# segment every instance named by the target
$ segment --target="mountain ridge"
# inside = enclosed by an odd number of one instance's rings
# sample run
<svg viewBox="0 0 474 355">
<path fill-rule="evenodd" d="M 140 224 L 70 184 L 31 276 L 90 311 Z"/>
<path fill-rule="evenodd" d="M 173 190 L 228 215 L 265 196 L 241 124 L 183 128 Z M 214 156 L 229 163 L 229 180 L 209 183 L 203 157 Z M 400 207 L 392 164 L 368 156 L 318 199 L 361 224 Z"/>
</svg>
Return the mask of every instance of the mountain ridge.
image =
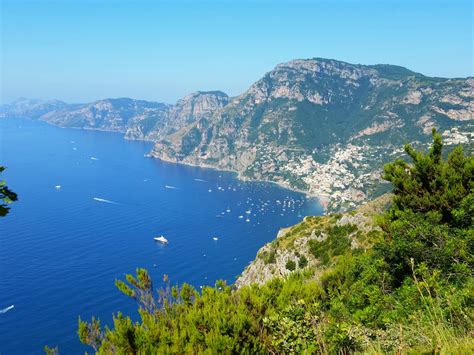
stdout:
<svg viewBox="0 0 474 355">
<path fill-rule="evenodd" d="M 474 100 L 474 78 L 432 78 L 400 66 L 384 64 L 371 65 L 353 64 L 332 59 L 312 58 L 293 60 L 276 66 L 239 95 L 231 97 L 221 91 L 200 91 L 187 95 L 172 105 L 123 98 L 100 100 L 92 103 L 70 105 L 59 102 L 24 102 L 18 105 L 2 106 L 0 116 L 10 116 L 20 113 L 61 126 L 122 131 L 127 139 L 149 140 L 155 143 L 150 156 L 172 162 L 238 172 L 239 178 L 269 181 L 319 197 L 329 211 L 350 209 L 383 193 L 385 189 L 380 180 L 380 167 L 389 160 L 402 154 L 401 145 L 414 142 L 421 147 L 429 142 L 431 129 L 436 128 L 442 132 L 447 144 L 466 144 L 472 147 Z"/>
<path fill-rule="evenodd" d="M 229 103 L 212 117 L 199 120 L 179 137 L 166 138 L 156 143 L 151 155 L 168 161 L 237 171 L 241 177 L 275 182 L 305 191 L 320 197 L 330 210 L 353 208 L 358 204 L 377 195 L 379 182 L 374 169 L 402 151 L 399 147 L 405 143 L 416 141 L 426 145 L 432 128 L 438 128 L 458 143 L 468 141 L 472 138 L 473 101 L 473 81 L 469 79 L 453 79 L 431 78 L 400 67 L 385 65 L 372 66 L 356 65 L 338 61 L 307 59 L 279 64 L 251 86 L 246 92 L 231 99 Z"/>
</svg>

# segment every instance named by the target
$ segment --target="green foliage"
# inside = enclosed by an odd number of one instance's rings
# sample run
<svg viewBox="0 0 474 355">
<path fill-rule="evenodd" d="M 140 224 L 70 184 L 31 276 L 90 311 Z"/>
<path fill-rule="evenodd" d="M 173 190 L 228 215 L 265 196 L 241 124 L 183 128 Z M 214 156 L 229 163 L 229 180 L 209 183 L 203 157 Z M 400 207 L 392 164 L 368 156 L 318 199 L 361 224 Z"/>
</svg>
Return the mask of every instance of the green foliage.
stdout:
<svg viewBox="0 0 474 355">
<path fill-rule="evenodd" d="M 307 258 L 303 255 L 301 255 L 298 261 L 298 267 L 301 269 L 305 268 L 308 264 L 308 262 Z"/>
<path fill-rule="evenodd" d="M 291 305 L 279 312 L 263 319 L 263 324 L 270 334 L 272 334 L 272 338 L 269 347 L 270 352 L 279 353 L 313 353 L 320 350 L 318 342 L 318 334 L 315 325 L 318 319 L 317 314 L 318 310 L 317 304 L 308 306 L 304 300 L 298 300 L 295 305 Z"/>
<path fill-rule="evenodd" d="M 79 317 L 78 324 L 78 334 L 79 338 L 82 343 L 87 344 L 93 347 L 96 352 L 101 344 L 101 342 L 103 335 L 100 324 L 100 320 L 93 317 L 90 323 L 82 321 Z"/>
<path fill-rule="evenodd" d="M 8 204 L 13 203 L 11 202 L 17 201 L 17 194 L 11 191 L 6 184 L 5 180 L 0 180 L 0 217 L 4 216 L 8 213 L 10 208 L 9 209 Z M 0 173 L 2 173 L 5 169 L 5 167 L 1 166 L 0 167 Z"/>
<path fill-rule="evenodd" d="M 287 270 L 292 271 L 294 271 L 296 268 L 296 263 L 292 260 L 291 259 L 287 261 L 286 265 L 285 265 Z"/>
<path fill-rule="evenodd" d="M 336 218 L 331 218 L 333 224 L 324 225 L 322 218 L 306 219 L 310 227 L 300 225 L 292 229 L 273 245 L 271 251 L 261 256 L 269 262 L 276 247 L 286 248 L 307 228 L 320 232 L 319 239 L 309 244 L 312 253 L 325 267 L 306 267 L 304 271 L 293 272 L 286 278 L 276 278 L 262 286 L 252 285 L 235 290 L 220 281 L 213 287 L 204 287 L 201 293 L 186 285 L 154 291 L 150 277 L 144 269 L 137 269 L 136 276 L 127 275 L 125 280 L 115 282 L 119 290 L 139 303 L 140 322 L 136 322 L 118 313 L 111 329 L 101 330 L 99 321 L 93 318 L 90 324 L 79 319 L 79 334 L 81 341 L 92 346 L 99 353 L 322 353 L 346 354 L 356 352 L 373 353 L 471 353 L 474 346 L 472 331 L 474 327 L 473 226 L 472 159 L 456 148 L 444 161 L 440 137 L 434 133 L 434 145 L 426 155 L 407 148 L 413 164 L 397 161 L 385 167 L 385 176 L 394 186 L 393 206 L 379 218 L 381 229 L 366 235 L 373 247 L 363 251 L 351 251 L 351 237 L 361 232 L 353 225 L 336 225 Z M 307 266 L 307 259 L 299 253 L 298 268 Z M 289 260 L 286 265 L 289 270 L 297 269 L 295 261 Z"/>
<path fill-rule="evenodd" d="M 350 225 L 339 226 L 335 225 L 328 229 L 327 237 L 322 237 L 321 240 L 314 240 L 312 239 L 308 241 L 310 251 L 315 258 L 319 259 L 322 265 L 329 265 L 333 257 L 342 255 L 350 250 L 351 241 L 347 236 L 356 231 L 357 227 Z"/>
<path fill-rule="evenodd" d="M 405 145 L 405 151 L 412 160 L 412 165 L 400 159 L 384 166 L 384 178 L 394 185 L 393 213 L 408 210 L 418 213 L 436 212 L 441 214 L 441 223 L 451 223 L 454 218 L 452 214 L 459 206 L 461 201 L 471 192 L 474 187 L 473 179 L 474 171 L 474 157 L 465 157 L 461 147 L 455 148 L 449 155 L 447 160 L 442 160 L 442 142 L 440 134 L 433 130 L 433 144 L 428 153 L 424 154 L 415 150 L 409 145 Z"/>
<path fill-rule="evenodd" d="M 270 251 L 262 253 L 261 257 L 266 265 L 270 264 L 274 264 L 276 261 L 276 250 L 272 248 Z"/>
<path fill-rule="evenodd" d="M 393 80 L 400 80 L 407 79 L 407 77 L 414 76 L 421 78 L 424 78 L 424 76 L 420 74 L 414 72 L 406 68 L 399 66 L 393 65 L 380 64 L 370 66 L 375 69 L 379 72 L 382 77 Z"/>
<path fill-rule="evenodd" d="M 184 155 L 190 154 L 199 144 L 201 142 L 202 136 L 202 132 L 194 126 L 183 138 L 182 145 L 180 153 Z"/>
<path fill-rule="evenodd" d="M 412 160 L 412 165 L 400 160 L 385 166 L 385 178 L 394 185 L 393 206 L 386 215 L 382 225 L 387 235 L 387 242 L 378 246 L 378 249 L 391 266 L 396 280 L 401 283 L 406 276 L 411 274 L 411 261 L 418 265 L 422 263 L 433 269 L 439 270 L 447 277 L 462 281 L 469 276 L 473 261 L 474 243 L 473 223 L 474 213 L 474 157 L 465 157 L 460 147 L 454 149 L 444 161 L 442 154 L 442 137 L 433 130 L 433 144 L 428 153 L 417 152 L 411 146 L 405 146 L 405 150 Z"/>
</svg>

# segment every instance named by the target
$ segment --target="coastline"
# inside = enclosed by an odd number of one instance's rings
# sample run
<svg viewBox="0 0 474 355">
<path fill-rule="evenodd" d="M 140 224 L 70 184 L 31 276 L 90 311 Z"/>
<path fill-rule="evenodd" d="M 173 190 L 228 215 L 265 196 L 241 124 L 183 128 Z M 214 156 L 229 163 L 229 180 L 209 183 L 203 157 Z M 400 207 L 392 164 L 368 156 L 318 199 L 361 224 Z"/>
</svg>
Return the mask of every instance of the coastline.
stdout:
<svg viewBox="0 0 474 355">
<path fill-rule="evenodd" d="M 155 155 L 152 150 L 151 152 L 145 155 L 145 157 L 156 159 L 160 160 L 167 163 L 176 164 L 187 166 L 195 167 L 203 169 L 211 169 L 217 171 L 228 172 L 234 174 L 236 178 L 242 181 L 253 182 L 271 183 L 285 189 L 303 194 L 307 198 L 317 200 L 324 212 L 323 215 L 326 215 L 327 211 L 327 200 L 325 197 L 310 193 L 309 191 L 302 190 L 294 187 L 284 182 L 273 181 L 271 180 L 254 179 L 242 176 L 239 172 L 229 169 L 221 168 L 206 164 L 200 164 L 192 163 L 188 162 L 178 161 Z"/>
<path fill-rule="evenodd" d="M 234 174 L 236 178 L 242 181 L 270 183 L 291 191 L 303 194 L 306 198 L 318 200 L 317 201 L 323 209 L 324 215 L 327 214 L 327 198 L 309 192 L 292 186 L 286 182 L 268 180 L 254 179 L 242 176 L 242 174 L 234 170 L 221 168 L 207 164 L 194 164 L 189 162 L 177 161 L 153 154 L 153 148 L 149 153 L 145 154 L 145 157 L 156 159 L 169 163 L 195 167 L 203 169 L 211 169 L 217 171 L 226 172 Z M 121 133 L 124 140 L 133 141 L 139 141 L 151 143 L 155 143 L 155 141 L 146 139 L 129 138 L 125 136 L 127 130 L 119 130 L 98 128 L 86 127 L 72 127 L 59 125 L 40 118 L 36 119 L 25 117 L 2 117 L 5 119 L 11 118 L 13 119 L 17 118 L 30 120 L 41 121 L 53 126 L 64 129 L 74 129 L 81 130 L 98 131 L 112 133 Z"/>
</svg>

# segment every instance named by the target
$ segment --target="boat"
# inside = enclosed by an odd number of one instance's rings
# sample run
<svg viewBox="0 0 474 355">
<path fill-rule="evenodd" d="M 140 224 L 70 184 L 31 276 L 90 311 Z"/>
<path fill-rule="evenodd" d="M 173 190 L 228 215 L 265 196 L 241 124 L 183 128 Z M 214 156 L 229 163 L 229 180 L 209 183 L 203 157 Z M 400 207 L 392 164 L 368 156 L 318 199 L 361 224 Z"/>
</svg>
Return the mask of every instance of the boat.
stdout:
<svg viewBox="0 0 474 355">
<path fill-rule="evenodd" d="M 155 237 L 154 240 L 163 244 L 168 244 L 168 240 L 163 236 L 158 236 L 160 237 Z"/>
<path fill-rule="evenodd" d="M 218 240 L 218 237 L 213 237 L 213 240 L 216 241 Z"/>
</svg>

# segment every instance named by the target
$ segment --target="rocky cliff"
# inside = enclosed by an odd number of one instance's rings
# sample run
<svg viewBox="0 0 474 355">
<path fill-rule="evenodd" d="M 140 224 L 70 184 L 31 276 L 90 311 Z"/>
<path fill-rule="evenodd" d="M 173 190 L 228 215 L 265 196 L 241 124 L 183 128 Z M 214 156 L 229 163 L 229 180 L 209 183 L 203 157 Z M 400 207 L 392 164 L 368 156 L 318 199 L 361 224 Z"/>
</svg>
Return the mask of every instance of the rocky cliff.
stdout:
<svg viewBox="0 0 474 355">
<path fill-rule="evenodd" d="M 309 268 L 321 271 L 331 265 L 334 258 L 345 253 L 348 249 L 363 251 L 369 248 L 380 234 L 380 230 L 373 218 L 382 212 L 389 206 L 391 199 L 391 194 L 385 194 L 380 197 L 363 205 L 354 211 L 341 214 L 335 214 L 324 216 L 308 216 L 301 222 L 291 227 L 280 230 L 276 239 L 262 247 L 258 252 L 255 260 L 251 262 L 235 282 L 236 287 L 253 284 L 263 284 L 276 277 L 285 277 L 296 271 L 302 271 Z"/>
<path fill-rule="evenodd" d="M 192 124 L 158 141 L 151 155 L 164 160 L 237 171 L 241 177 L 273 181 L 319 196 L 330 211 L 351 208 L 381 193 L 378 168 L 401 153 L 402 143 L 415 142 L 422 144 L 429 142 L 431 129 L 435 127 L 443 131 L 448 142 L 468 143 L 473 139 L 474 79 L 454 79 L 430 78 L 401 67 L 386 65 L 365 66 L 324 59 L 293 60 L 279 65 L 254 84 L 243 94 L 230 100 L 228 104 L 208 117 L 199 118 Z"/>
<path fill-rule="evenodd" d="M 133 139 L 142 139 L 155 141 L 177 132 L 198 120 L 208 118 L 228 103 L 228 96 L 224 93 L 220 91 L 212 91 L 210 92 L 198 92 L 188 95 L 181 99 L 174 105 L 169 106 L 163 111 L 162 116 L 158 118 L 147 116 L 143 116 L 133 122 L 126 131 L 126 138 Z"/>
</svg>

